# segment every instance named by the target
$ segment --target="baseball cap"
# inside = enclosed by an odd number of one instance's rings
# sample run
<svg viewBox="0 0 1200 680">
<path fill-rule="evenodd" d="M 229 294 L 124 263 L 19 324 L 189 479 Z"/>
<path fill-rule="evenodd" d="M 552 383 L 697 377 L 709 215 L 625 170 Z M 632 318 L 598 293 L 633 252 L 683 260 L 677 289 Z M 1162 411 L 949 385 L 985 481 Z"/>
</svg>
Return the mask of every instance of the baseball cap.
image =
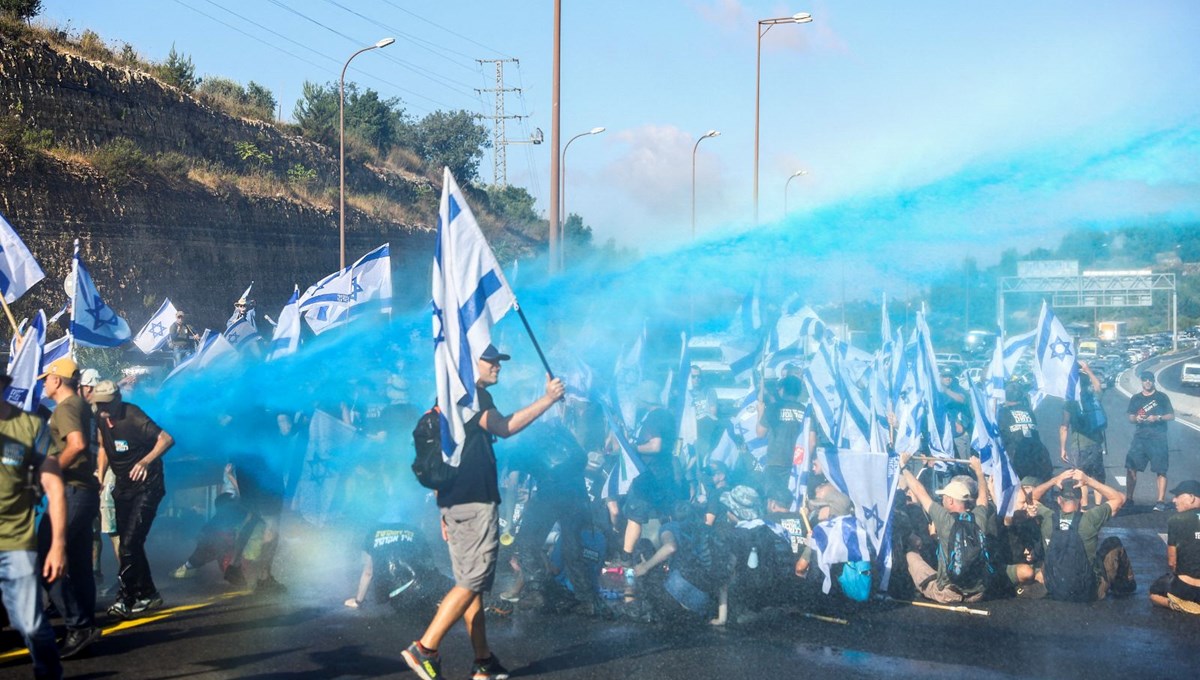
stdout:
<svg viewBox="0 0 1200 680">
<path fill-rule="evenodd" d="M 500 352 L 493 344 L 489 344 L 481 355 L 479 359 L 490 362 L 494 362 L 510 360 L 512 356 Z"/>
<path fill-rule="evenodd" d="M 1082 496 L 1080 487 L 1072 480 L 1068 480 L 1063 482 L 1062 486 L 1058 493 L 1058 498 L 1066 500 L 1079 500 Z"/>
<path fill-rule="evenodd" d="M 1021 486 L 1037 487 L 1041 485 L 1042 481 L 1041 479 L 1032 475 L 1028 475 L 1023 478 L 1019 481 Z"/>
<path fill-rule="evenodd" d="M 953 480 L 944 487 L 936 492 L 938 496 L 946 496 L 959 501 L 969 501 L 972 497 L 969 487 L 961 481 L 957 480 Z"/>
<path fill-rule="evenodd" d="M 95 387 L 100 381 L 100 375 L 97 369 L 91 368 L 82 369 L 80 376 L 79 383 L 82 386 Z"/>
<path fill-rule="evenodd" d="M 107 403 L 112 401 L 120 396 L 120 391 L 118 385 L 114 382 L 110 380 L 102 380 L 95 387 L 92 396 L 92 401 L 96 403 Z"/>
<path fill-rule="evenodd" d="M 52 362 L 47 366 L 45 371 L 37 377 L 39 380 L 51 376 L 56 376 L 65 379 L 71 379 L 79 370 L 75 361 L 69 357 L 62 357 Z"/>
<path fill-rule="evenodd" d="M 1147 370 L 1140 373 L 1140 377 L 1142 381 L 1155 382 L 1154 372 Z"/>
<path fill-rule="evenodd" d="M 1178 484 L 1171 492 L 1174 495 L 1190 494 L 1200 497 L 1200 481 L 1192 480 L 1188 480 Z"/>
</svg>

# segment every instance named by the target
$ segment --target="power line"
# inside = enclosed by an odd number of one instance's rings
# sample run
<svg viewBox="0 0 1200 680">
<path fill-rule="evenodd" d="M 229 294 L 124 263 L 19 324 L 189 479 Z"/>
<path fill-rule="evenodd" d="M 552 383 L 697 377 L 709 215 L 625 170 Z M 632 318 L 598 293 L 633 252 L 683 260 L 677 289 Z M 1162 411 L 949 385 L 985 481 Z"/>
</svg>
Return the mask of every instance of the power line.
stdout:
<svg viewBox="0 0 1200 680">
<path fill-rule="evenodd" d="M 317 55 L 337 65 L 342 65 L 341 61 L 336 58 L 318 51 L 268 27 L 221 5 L 211 0 L 204 0 L 209 4 L 263 30 Z M 427 101 L 446 109 L 453 109 L 454 107 L 429 97 L 419 92 L 409 89 L 354 66 L 351 70 L 397 90 Z M 294 56 L 290 53 L 223 21 L 187 5 L 180 0 L 174 1 L 213 20 L 237 31 L 257 41 Z M 325 68 L 303 58 L 295 57 L 318 68 Z M 431 110 L 423 107 L 414 107 L 427 113 Z"/>
<path fill-rule="evenodd" d="M 388 5 L 417 19 L 433 26 L 491 52 L 493 52 L 505 58 L 511 59 L 513 57 L 500 51 L 476 41 L 464 35 L 421 16 L 388 0 L 382 0 Z"/>
<path fill-rule="evenodd" d="M 459 85 L 465 88 L 470 88 L 470 85 L 456 81 L 400 59 L 385 52 L 381 53 L 385 58 L 406 68 L 414 73 L 431 81 L 467 96 L 472 97 L 471 93 L 465 90 L 459 90 L 451 85 Z M 356 45 L 361 45 L 362 41 L 339 31 L 288 6 L 278 0 L 269 0 L 272 4 L 282 9 L 316 25 L 331 33 L 335 34 Z"/>
<path fill-rule="evenodd" d="M 328 3 L 337 7 L 410 42 L 417 47 L 421 48 L 446 61 L 465 70 L 475 72 L 472 67 L 445 54 L 438 52 L 447 52 L 469 58 L 468 56 L 414 35 L 407 33 L 385 23 L 369 17 L 334 0 L 324 0 Z"/>
</svg>

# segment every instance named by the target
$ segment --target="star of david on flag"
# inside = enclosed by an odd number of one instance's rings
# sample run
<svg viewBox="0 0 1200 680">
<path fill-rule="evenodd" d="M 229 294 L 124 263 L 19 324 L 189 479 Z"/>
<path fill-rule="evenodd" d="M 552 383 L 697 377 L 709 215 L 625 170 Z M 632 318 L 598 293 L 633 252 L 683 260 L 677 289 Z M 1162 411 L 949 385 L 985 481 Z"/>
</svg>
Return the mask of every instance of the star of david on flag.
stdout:
<svg viewBox="0 0 1200 680">
<path fill-rule="evenodd" d="M 170 326 L 175 318 L 177 311 L 170 299 L 166 297 L 159 308 L 136 335 L 133 341 L 136 346 L 146 354 L 150 354 L 160 349 L 168 340 Z"/>
<path fill-rule="evenodd" d="M 1074 350 L 1074 340 L 1046 302 L 1043 301 L 1035 336 L 1036 340 L 1036 349 L 1037 369 L 1040 374 L 1040 384 L 1044 394 L 1070 400 L 1076 400 L 1078 396 L 1079 369 Z"/>
<path fill-rule="evenodd" d="M 73 301 L 71 314 L 70 333 L 74 336 L 76 345 L 87 347 L 117 347 L 133 336 L 127 323 L 111 308 L 105 304 L 81 258 L 78 239 L 75 244 L 72 274 L 68 278 L 68 292 Z"/>
<path fill-rule="evenodd" d="M 389 244 L 385 244 L 368 253 L 348 267 L 327 276 L 311 286 L 298 299 L 298 311 L 315 333 L 320 334 L 332 328 L 343 325 L 358 317 L 371 312 L 391 313 L 392 282 Z"/>
</svg>

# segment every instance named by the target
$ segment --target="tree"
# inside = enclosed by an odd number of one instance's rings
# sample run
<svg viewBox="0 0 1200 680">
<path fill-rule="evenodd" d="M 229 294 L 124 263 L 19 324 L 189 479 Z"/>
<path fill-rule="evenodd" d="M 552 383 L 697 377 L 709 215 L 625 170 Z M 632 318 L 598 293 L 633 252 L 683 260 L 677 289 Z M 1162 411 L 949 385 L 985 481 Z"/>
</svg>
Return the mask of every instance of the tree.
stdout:
<svg viewBox="0 0 1200 680">
<path fill-rule="evenodd" d="M 182 55 L 176 51 L 173 43 L 167 60 L 155 68 L 156 75 L 166 82 L 187 92 L 192 92 L 201 81 L 195 77 L 195 67 L 189 55 Z"/>
<path fill-rule="evenodd" d="M 488 200 L 491 211 L 498 215 L 506 222 L 512 224 L 526 224 L 538 221 L 538 216 L 534 210 L 535 198 L 524 188 L 510 185 L 504 187 L 492 186 L 487 189 Z"/>
<path fill-rule="evenodd" d="M 360 94 L 355 83 L 346 83 L 345 124 L 347 137 L 356 137 L 380 152 L 385 152 L 395 145 L 412 144 L 413 131 L 399 98 L 382 99 L 377 92 L 369 88 Z M 294 110 L 294 115 L 305 137 L 330 145 L 336 145 L 339 140 L 338 118 L 339 114 L 339 87 L 337 83 L 318 84 L 305 81 L 301 98 Z"/>
<path fill-rule="evenodd" d="M 263 114 L 269 119 L 274 119 L 277 102 L 272 92 L 264 86 L 253 81 L 250 81 L 245 88 L 245 96 L 247 105 Z"/>
<path fill-rule="evenodd" d="M 487 130 L 476 122 L 472 114 L 464 110 L 453 112 L 435 111 L 424 117 L 417 126 L 418 152 L 429 168 L 437 169 L 443 166 L 448 167 L 460 183 L 472 182 L 478 175 L 479 163 L 483 155 L 483 150 L 490 147 Z"/>
<path fill-rule="evenodd" d="M 37 15 L 42 11 L 42 0 L 0 0 L 0 12 L 13 18 L 23 21 L 27 21 Z"/>
</svg>

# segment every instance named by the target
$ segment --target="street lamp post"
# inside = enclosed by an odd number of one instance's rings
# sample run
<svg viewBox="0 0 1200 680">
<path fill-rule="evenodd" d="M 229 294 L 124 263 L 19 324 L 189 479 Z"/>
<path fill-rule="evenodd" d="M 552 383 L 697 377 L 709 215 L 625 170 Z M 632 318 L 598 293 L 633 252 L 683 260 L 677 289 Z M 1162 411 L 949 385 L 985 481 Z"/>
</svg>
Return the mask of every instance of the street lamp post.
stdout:
<svg viewBox="0 0 1200 680">
<path fill-rule="evenodd" d="M 722 133 L 716 130 L 710 130 L 697 139 L 693 149 L 692 160 L 692 185 L 691 218 L 691 233 L 693 242 L 696 237 L 696 156 L 699 144 L 705 139 L 718 136 Z"/>
<path fill-rule="evenodd" d="M 813 20 L 810 13 L 798 13 L 792 16 L 758 21 L 757 26 L 756 94 L 755 113 L 754 156 L 753 191 L 754 215 L 754 223 L 758 224 L 759 149 L 761 77 L 761 45 L 762 37 L 775 25 L 793 23 L 809 23 Z"/>
<path fill-rule="evenodd" d="M 806 170 L 798 170 L 790 176 L 785 184 L 784 201 L 784 217 L 786 218 L 788 211 L 788 189 L 791 181 L 797 177 L 803 176 L 808 174 Z"/>
<path fill-rule="evenodd" d="M 565 161 L 567 152 L 572 142 L 581 137 L 603 133 L 607 129 L 604 127 L 595 127 L 590 130 L 573 136 L 564 146 L 560 163 L 561 185 L 559 194 L 561 219 L 558 226 L 559 236 L 559 271 L 563 270 L 565 266 L 565 223 L 568 213 L 566 209 L 565 199 L 566 167 Z"/>
<path fill-rule="evenodd" d="M 364 52 L 385 47 L 394 43 L 396 39 L 389 37 L 380 40 L 373 45 L 360 49 L 348 58 L 342 69 L 339 84 L 339 264 L 340 269 L 345 269 L 345 210 L 344 127 L 344 106 L 345 102 L 344 87 L 345 74 L 351 61 L 357 56 Z"/>
</svg>

